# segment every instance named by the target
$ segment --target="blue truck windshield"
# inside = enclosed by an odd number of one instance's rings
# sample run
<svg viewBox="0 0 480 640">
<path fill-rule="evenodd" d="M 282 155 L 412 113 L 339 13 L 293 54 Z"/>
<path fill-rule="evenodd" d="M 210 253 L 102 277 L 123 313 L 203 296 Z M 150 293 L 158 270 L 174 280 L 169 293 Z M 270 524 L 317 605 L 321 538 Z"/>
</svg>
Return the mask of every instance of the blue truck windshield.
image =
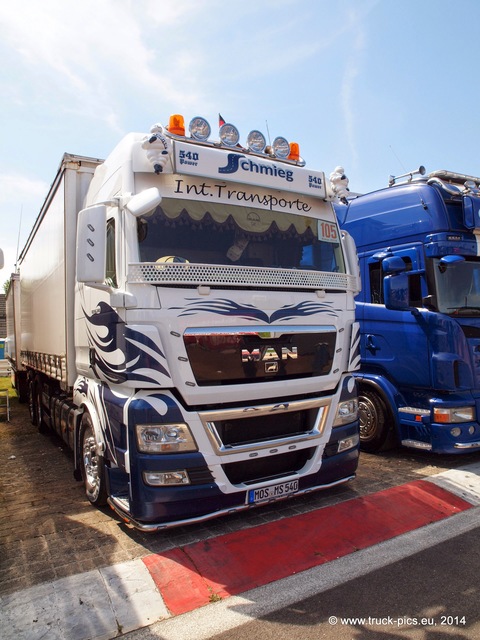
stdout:
<svg viewBox="0 0 480 640">
<path fill-rule="evenodd" d="M 471 260 L 456 262 L 445 265 L 438 260 L 434 260 L 434 269 L 437 297 L 437 304 L 439 311 L 449 315 L 480 316 L 480 262 Z"/>
<path fill-rule="evenodd" d="M 191 263 L 313 270 L 327 272 L 346 273 L 337 224 L 328 220 L 318 220 L 309 216 L 214 203 L 164 198 L 153 214 L 138 221 L 139 256 L 141 262 L 155 262 L 164 260 L 187 261 Z"/>
</svg>

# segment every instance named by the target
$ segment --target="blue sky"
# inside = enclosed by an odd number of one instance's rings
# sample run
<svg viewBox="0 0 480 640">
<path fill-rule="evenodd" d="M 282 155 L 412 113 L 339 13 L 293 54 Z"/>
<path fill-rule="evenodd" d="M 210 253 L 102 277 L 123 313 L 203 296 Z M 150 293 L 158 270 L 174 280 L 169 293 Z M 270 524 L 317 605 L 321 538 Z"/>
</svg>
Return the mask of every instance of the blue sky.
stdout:
<svg viewBox="0 0 480 640">
<path fill-rule="evenodd" d="M 225 0 L 15 0 L 0 9 L 0 86 L 1 90 L 0 113 L 0 244 L 7 260 L 0 281 L 6 280 L 37 216 L 64 152 L 103 158 L 128 131 L 148 132 L 154 122 L 167 123 L 170 113 L 183 113 L 187 122 L 196 114 L 208 118 L 215 133 L 219 113 L 239 128 L 242 139 L 255 127 L 274 138 L 279 134 L 300 144 L 301 154 L 309 167 L 329 173 L 338 165 L 344 165 L 352 191 L 364 192 L 386 186 L 389 174 L 401 174 L 424 164 L 429 172 L 441 168 L 478 176 L 479 104 L 480 2 L 474 0 Z"/>
</svg>

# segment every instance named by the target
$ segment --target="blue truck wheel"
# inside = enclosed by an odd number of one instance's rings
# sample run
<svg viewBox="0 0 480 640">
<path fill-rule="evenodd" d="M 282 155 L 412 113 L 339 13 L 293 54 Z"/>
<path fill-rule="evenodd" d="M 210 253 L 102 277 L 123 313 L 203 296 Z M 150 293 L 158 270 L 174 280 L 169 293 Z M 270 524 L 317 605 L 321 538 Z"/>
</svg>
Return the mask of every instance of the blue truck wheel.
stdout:
<svg viewBox="0 0 480 640">
<path fill-rule="evenodd" d="M 361 450 L 372 453 L 378 452 L 392 446 L 393 442 L 393 419 L 391 413 L 383 399 L 380 395 L 371 389 L 360 388 L 359 393 L 360 444 Z"/>
</svg>

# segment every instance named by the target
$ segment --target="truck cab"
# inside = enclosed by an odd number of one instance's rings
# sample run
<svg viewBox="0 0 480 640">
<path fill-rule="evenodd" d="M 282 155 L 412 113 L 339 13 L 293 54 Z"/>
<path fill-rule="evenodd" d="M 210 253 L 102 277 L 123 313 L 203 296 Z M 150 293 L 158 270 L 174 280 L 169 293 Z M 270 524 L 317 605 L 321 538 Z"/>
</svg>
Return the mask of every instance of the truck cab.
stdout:
<svg viewBox="0 0 480 640">
<path fill-rule="evenodd" d="M 367 451 L 378 451 L 395 444 L 440 453 L 460 454 L 480 450 L 480 178 L 442 170 L 426 174 L 422 166 L 417 172 L 390 179 L 390 187 L 350 199 L 336 208 L 340 223 L 356 240 L 362 277 L 362 290 L 356 298 L 357 307 L 356 316 L 361 328 L 361 368 L 358 374 L 362 448 Z"/>
</svg>

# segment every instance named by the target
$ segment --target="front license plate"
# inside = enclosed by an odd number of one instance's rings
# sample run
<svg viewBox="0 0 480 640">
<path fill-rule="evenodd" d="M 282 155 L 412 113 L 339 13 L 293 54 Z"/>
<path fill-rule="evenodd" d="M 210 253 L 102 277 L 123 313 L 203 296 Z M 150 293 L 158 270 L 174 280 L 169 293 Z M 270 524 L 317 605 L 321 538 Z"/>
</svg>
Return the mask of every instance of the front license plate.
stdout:
<svg viewBox="0 0 480 640">
<path fill-rule="evenodd" d="M 248 491 L 248 504 L 252 504 L 264 502 L 278 498 L 291 495 L 298 491 L 299 483 L 298 479 L 286 482 Z"/>
</svg>

